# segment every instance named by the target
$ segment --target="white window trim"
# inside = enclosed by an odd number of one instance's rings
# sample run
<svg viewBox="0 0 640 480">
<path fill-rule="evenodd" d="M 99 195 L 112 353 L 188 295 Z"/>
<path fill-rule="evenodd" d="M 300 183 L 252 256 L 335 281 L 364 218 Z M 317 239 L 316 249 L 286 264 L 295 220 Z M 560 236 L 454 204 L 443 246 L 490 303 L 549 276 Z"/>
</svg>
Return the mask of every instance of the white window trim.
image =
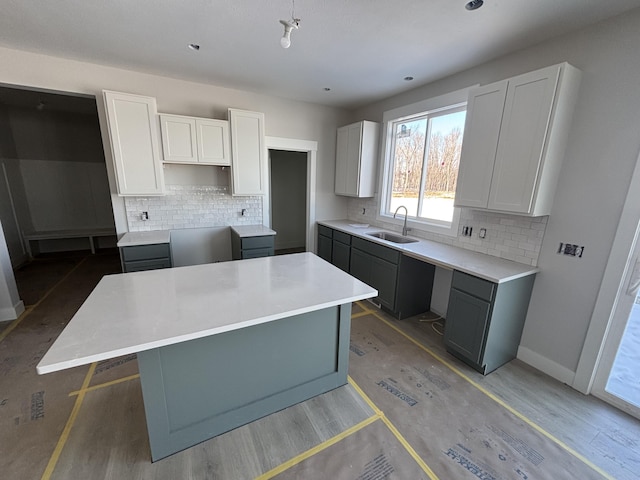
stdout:
<svg viewBox="0 0 640 480">
<path fill-rule="evenodd" d="M 407 117 L 412 117 L 425 112 L 436 111 L 443 108 L 468 102 L 468 91 L 478 85 L 476 85 L 408 105 L 385 111 L 383 117 L 382 147 L 380 151 L 380 170 L 379 179 L 380 205 L 378 209 L 376 219 L 381 222 L 399 225 L 403 224 L 405 218 L 401 215 L 394 219 L 392 214 L 383 213 L 386 208 L 386 195 L 388 184 L 391 178 L 392 162 L 390 161 L 393 142 L 391 122 Z M 460 208 L 454 208 L 453 218 L 450 227 L 426 221 L 407 220 L 407 226 L 413 230 L 439 234 L 454 237 L 458 235 L 458 231 L 460 216 Z"/>
</svg>

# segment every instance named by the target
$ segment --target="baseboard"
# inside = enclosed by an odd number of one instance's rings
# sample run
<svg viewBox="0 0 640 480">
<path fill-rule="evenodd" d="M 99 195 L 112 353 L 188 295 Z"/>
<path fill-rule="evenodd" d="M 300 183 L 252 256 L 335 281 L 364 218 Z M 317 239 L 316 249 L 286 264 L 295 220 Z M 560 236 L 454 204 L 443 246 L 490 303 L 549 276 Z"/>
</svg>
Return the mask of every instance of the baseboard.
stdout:
<svg viewBox="0 0 640 480">
<path fill-rule="evenodd" d="M 525 347 L 519 346 L 517 354 L 517 358 L 527 364 L 537 369 L 561 382 L 570 386 L 573 384 L 575 373 L 569 369 Z"/>
<path fill-rule="evenodd" d="M 19 302 L 12 307 L 4 308 L 0 308 L 0 321 L 4 321 L 13 320 L 17 319 L 25 310 L 24 304 L 21 299 Z"/>
</svg>

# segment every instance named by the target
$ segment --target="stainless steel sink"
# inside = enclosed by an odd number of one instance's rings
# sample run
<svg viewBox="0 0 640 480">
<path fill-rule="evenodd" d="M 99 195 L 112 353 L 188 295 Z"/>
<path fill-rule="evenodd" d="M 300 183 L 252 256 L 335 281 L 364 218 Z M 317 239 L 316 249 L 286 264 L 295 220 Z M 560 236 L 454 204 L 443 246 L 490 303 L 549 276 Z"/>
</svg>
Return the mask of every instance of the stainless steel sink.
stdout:
<svg viewBox="0 0 640 480">
<path fill-rule="evenodd" d="M 367 233 L 367 235 L 384 240 L 395 243 L 401 244 L 414 243 L 418 242 L 418 240 L 412 239 L 407 237 L 392 233 L 386 232 L 375 232 L 373 233 Z"/>
</svg>

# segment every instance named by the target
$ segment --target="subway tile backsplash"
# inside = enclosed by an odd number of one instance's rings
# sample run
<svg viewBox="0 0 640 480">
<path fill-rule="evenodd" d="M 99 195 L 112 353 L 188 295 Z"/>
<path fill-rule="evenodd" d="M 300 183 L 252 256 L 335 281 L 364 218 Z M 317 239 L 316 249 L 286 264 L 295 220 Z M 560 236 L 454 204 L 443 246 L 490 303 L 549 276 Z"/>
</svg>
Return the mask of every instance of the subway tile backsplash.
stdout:
<svg viewBox="0 0 640 480">
<path fill-rule="evenodd" d="M 235 197 L 231 195 L 227 186 L 177 185 L 166 185 L 166 195 L 157 197 L 125 197 L 125 206 L 129 231 L 166 230 L 186 228 L 194 228 L 233 225 L 246 225 L 263 224 L 262 204 L 263 200 L 261 196 L 249 196 Z M 142 212 L 148 212 L 148 220 L 142 220 Z"/>
<path fill-rule="evenodd" d="M 411 236 L 440 242 L 510 260 L 529 265 L 537 266 L 538 259 L 547 224 L 548 217 L 528 217 L 487 212 L 462 208 L 458 236 L 452 237 L 415 230 L 410 231 Z M 348 220 L 360 223 L 366 223 L 390 230 L 400 232 L 402 226 L 379 221 L 376 217 L 378 209 L 377 198 L 369 199 L 350 199 L 348 210 Z M 462 236 L 462 226 L 469 226 L 473 228 L 471 236 Z M 484 239 L 478 237 L 481 228 L 486 228 L 486 235 Z"/>
</svg>

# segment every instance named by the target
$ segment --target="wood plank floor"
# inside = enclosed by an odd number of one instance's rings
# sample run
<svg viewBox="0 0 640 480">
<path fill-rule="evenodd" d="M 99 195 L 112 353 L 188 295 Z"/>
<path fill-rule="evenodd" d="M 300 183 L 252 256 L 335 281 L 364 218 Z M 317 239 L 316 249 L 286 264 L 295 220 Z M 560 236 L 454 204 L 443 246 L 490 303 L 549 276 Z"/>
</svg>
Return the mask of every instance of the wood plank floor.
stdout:
<svg viewBox="0 0 640 480">
<path fill-rule="evenodd" d="M 94 256 L 62 258 L 59 266 L 47 259 L 39 275 L 34 264 L 28 271 L 29 279 L 37 279 L 29 293 L 31 306 L 26 317 L 0 341 L 0 452 L 0 477 L 14 479 L 123 478 L 184 479 L 250 479 L 270 470 L 313 447 L 370 418 L 374 412 L 350 384 L 198 445 L 154 464 L 150 463 L 142 401 L 135 358 L 119 359 L 99 365 L 87 385 L 97 386 L 122 378 L 126 381 L 60 399 L 58 408 L 52 392 L 80 390 L 83 378 L 90 372 L 88 367 L 79 367 L 57 377 L 37 376 L 33 367 L 41 354 L 42 329 L 59 331 L 86 297 L 102 274 L 119 271 L 117 251 Z M 640 422 L 591 396 L 585 396 L 516 360 L 484 377 L 445 353 L 440 336 L 418 316 L 404 321 L 388 320 L 483 389 L 609 473 L 613 479 L 637 479 L 640 468 Z M 71 431 L 64 430 L 74 405 L 80 404 Z M 28 351 L 31 337 L 36 351 Z M 11 380 L 16 373 L 20 373 L 20 381 Z M 12 345 L 21 351 L 9 351 Z M 46 382 L 56 382 L 55 389 Z"/>
</svg>

